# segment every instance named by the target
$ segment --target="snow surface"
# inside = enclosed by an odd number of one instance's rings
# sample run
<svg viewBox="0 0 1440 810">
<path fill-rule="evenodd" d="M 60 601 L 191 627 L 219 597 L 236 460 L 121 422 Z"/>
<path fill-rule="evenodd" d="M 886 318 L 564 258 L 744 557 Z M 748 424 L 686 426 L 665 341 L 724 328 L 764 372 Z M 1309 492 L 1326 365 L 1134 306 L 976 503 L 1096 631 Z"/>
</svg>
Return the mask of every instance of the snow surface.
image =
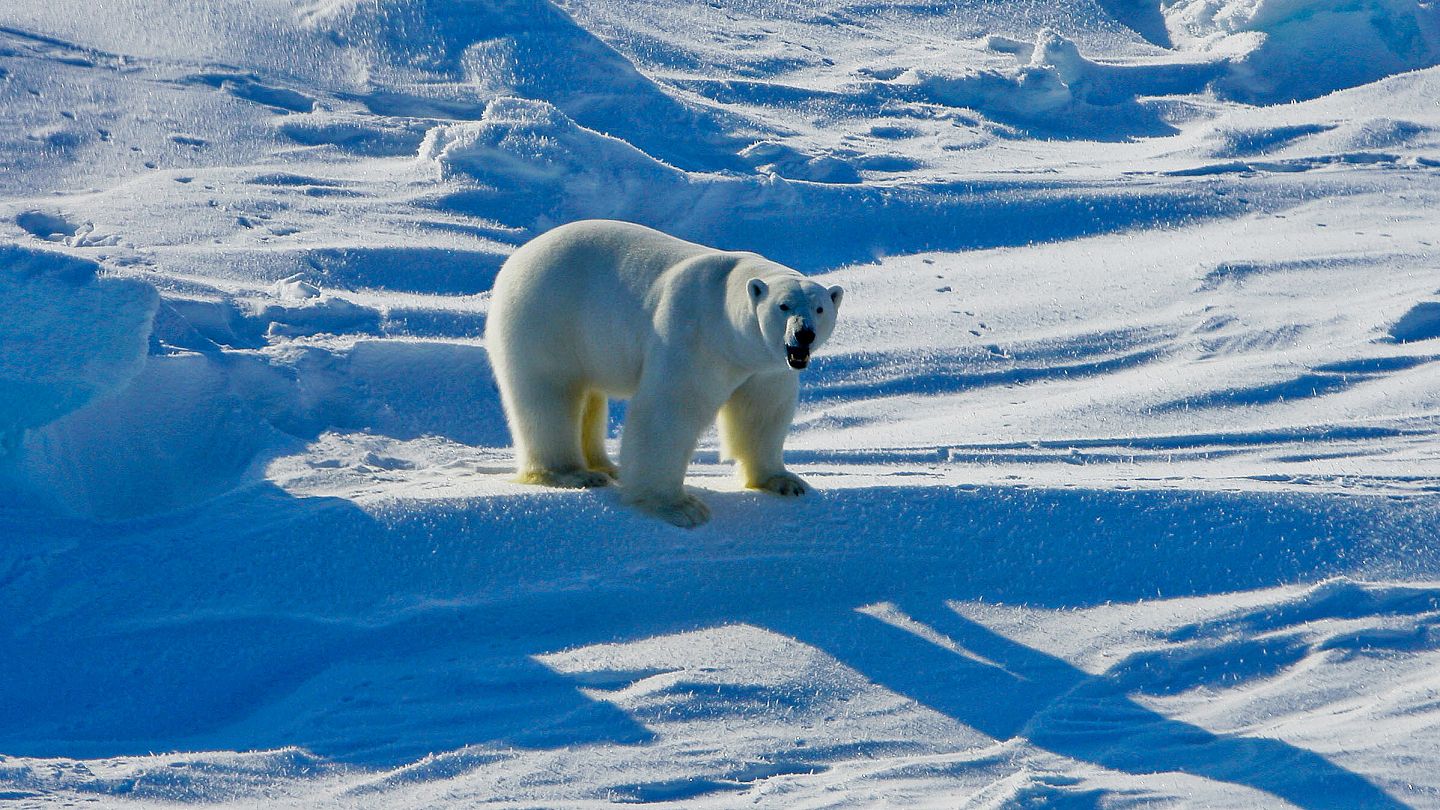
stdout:
<svg viewBox="0 0 1440 810">
<path fill-rule="evenodd" d="M 1440 6 L 1409 0 L 1073 0 L 1065 3 L 597 0 L 253 0 L 10 1 L 0 18 L 0 796 L 9 807 L 591 807 L 629 802 L 679 807 L 1440 807 L 1440 49 Z M 755 250 L 848 290 L 838 331 L 806 373 L 787 458 L 820 491 L 797 503 L 739 489 L 708 437 L 690 473 L 715 519 L 688 533 L 625 510 L 613 491 L 559 492 L 510 483 L 511 450 L 483 347 L 489 286 L 508 252 L 554 224 L 596 215 L 630 219 L 725 248 Z"/>
</svg>

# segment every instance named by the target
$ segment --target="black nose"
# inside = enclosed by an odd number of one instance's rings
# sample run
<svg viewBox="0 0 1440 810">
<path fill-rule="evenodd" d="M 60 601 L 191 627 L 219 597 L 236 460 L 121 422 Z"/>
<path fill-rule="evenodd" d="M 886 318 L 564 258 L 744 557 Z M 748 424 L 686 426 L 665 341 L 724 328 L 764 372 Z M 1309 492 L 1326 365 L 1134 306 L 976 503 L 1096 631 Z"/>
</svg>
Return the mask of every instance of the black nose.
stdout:
<svg viewBox="0 0 1440 810">
<path fill-rule="evenodd" d="M 798 344 L 802 346 L 810 346 L 814 341 L 816 336 L 814 331 L 808 327 L 803 327 L 795 333 L 795 337 Z"/>
</svg>

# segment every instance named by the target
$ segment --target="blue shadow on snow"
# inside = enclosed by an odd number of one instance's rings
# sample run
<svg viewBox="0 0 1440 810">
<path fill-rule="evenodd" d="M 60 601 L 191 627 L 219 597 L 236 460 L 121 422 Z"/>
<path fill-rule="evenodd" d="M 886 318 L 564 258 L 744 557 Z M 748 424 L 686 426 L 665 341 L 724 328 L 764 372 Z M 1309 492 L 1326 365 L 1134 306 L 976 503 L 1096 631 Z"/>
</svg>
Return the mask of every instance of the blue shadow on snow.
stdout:
<svg viewBox="0 0 1440 810">
<path fill-rule="evenodd" d="M 298 745 L 337 760 L 387 767 L 478 742 L 545 748 L 603 742 L 642 745 L 652 732 L 610 704 L 588 699 L 573 682 L 535 663 L 532 656 L 599 642 L 623 641 L 736 622 L 774 629 L 833 655 L 878 683 L 999 739 L 1020 736 L 1059 754 L 1130 773 L 1177 771 L 1249 786 L 1308 808 L 1399 805 L 1362 777 L 1284 741 L 1216 734 L 1160 715 L 1128 699 L 1123 688 L 945 611 L 917 617 L 1005 668 L 980 665 L 854 610 L 884 600 L 915 608 L 977 598 L 1055 608 L 1244 590 L 1364 572 L 1434 573 L 1433 501 L 1262 494 L 896 487 L 837 490 L 795 503 L 745 492 L 708 493 L 717 518 L 707 527 L 684 534 L 622 509 L 611 492 L 551 493 L 391 506 L 372 513 L 333 498 L 299 498 L 261 484 L 178 514 L 101 526 L 0 510 L 11 541 L 0 548 L 0 679 L 0 749 L 11 755 L 101 757 L 164 750 L 244 750 Z"/>
</svg>

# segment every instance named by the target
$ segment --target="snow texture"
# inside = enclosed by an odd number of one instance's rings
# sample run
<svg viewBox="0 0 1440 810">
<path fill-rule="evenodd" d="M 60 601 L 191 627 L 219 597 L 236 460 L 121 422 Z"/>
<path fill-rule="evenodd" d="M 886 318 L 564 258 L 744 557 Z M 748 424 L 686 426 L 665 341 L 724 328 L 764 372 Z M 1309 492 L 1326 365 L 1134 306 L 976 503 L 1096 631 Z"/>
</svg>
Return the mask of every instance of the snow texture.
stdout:
<svg viewBox="0 0 1440 810">
<path fill-rule="evenodd" d="M 1164 17 L 1171 40 L 1185 48 L 1235 57 L 1228 76 L 1221 84 L 1224 91 L 1243 100 L 1273 102 L 1312 97 L 1440 62 L 1440 5 L 1418 0 L 1163 0 Z"/>
<path fill-rule="evenodd" d="M 1412 0 L 1105 0 L 876 3 L 637 0 L 258 0 L 254 2 L 11 0 L 0 11 L 0 796 L 15 807 L 601 807 L 1437 807 L 1440 803 L 1440 386 L 1440 5 Z M 551 227 L 588 216 L 625 218 L 726 249 L 753 250 L 848 291 L 838 330 L 805 372 L 786 462 L 819 490 L 797 502 L 740 489 L 709 435 L 690 470 L 714 520 L 686 533 L 625 509 L 614 490 L 571 492 L 519 486 L 483 339 L 493 278 L 514 248 Z"/>
<path fill-rule="evenodd" d="M 6 306 L 0 308 L 0 382 L 6 395 L 0 402 L 0 446 L 9 449 L 27 429 L 42 426 L 124 385 L 141 370 L 158 297 L 153 286 L 132 280 L 99 277 L 100 266 L 93 261 L 54 251 L 9 244 L 0 247 L 0 285 Z"/>
</svg>

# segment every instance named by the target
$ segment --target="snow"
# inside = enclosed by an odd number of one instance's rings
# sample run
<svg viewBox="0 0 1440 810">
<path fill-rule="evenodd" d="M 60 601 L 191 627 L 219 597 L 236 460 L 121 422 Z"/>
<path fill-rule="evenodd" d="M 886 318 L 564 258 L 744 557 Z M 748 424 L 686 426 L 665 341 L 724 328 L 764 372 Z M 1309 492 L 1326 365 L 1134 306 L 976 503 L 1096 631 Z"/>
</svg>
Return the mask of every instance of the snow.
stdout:
<svg viewBox="0 0 1440 810">
<path fill-rule="evenodd" d="M 1440 10 L 1407 0 L 1075 0 L 1066 3 L 564 2 L 128 0 L 103 14 L 76 0 L 14 0 L 0 16 L 0 622 L 0 800 L 26 808 L 88 803 L 109 807 L 584 807 L 641 802 L 670 807 L 1440 806 L 1437 623 L 1440 612 L 1440 388 Z M 796 503 L 740 489 L 707 436 L 688 478 L 714 512 L 711 525 L 681 532 L 624 508 L 615 491 L 566 492 L 519 485 L 483 341 L 490 283 L 514 247 L 557 223 L 617 216 L 725 248 L 755 250 L 848 291 L 836 334 L 805 373 L 787 460 L 818 492 Z"/>
<path fill-rule="evenodd" d="M 1432 66 L 1440 57 L 1440 10 L 1432 3 L 1409 0 L 1319 0 L 1166 0 L 1161 4 L 1170 38 L 1182 47 L 1236 56 L 1229 76 L 1220 86 L 1236 97 L 1271 102 L 1318 96 L 1337 89 L 1373 81 L 1392 74 Z"/>
<path fill-rule="evenodd" d="M 150 326 L 158 303 L 154 288 L 134 281 L 99 277 L 100 266 L 90 260 L 54 251 L 9 244 L 0 247 L 0 285 L 7 306 L 0 308 L 0 333 L 6 338 L 0 349 L 0 379 L 9 393 L 0 405 L 0 446 L 11 448 L 27 429 L 42 426 L 127 383 L 143 366 Z M 23 214 L 18 219 L 31 224 L 35 219 Z"/>
</svg>

